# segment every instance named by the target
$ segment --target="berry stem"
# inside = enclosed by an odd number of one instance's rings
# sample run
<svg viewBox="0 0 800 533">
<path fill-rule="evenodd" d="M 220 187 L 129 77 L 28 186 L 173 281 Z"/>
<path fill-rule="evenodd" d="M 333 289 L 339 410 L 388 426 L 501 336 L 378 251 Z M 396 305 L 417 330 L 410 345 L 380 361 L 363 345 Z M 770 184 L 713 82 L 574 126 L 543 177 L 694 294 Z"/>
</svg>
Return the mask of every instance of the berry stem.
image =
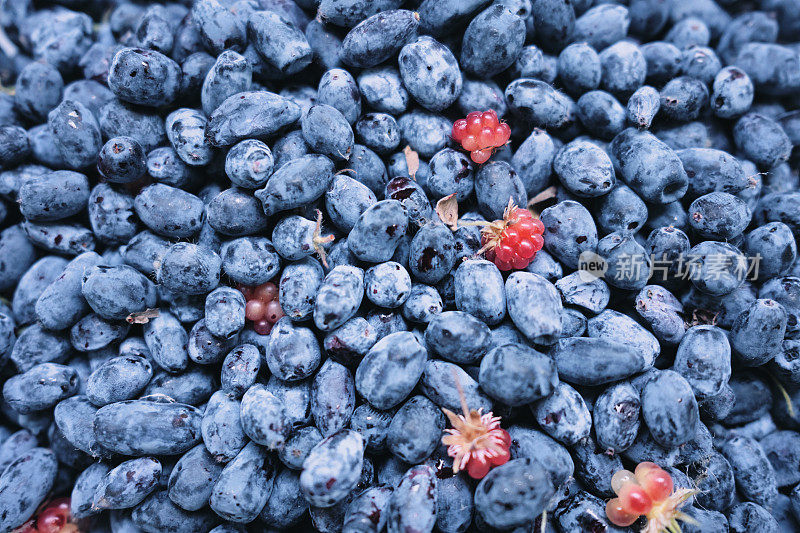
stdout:
<svg viewBox="0 0 800 533">
<path fill-rule="evenodd" d="M 452 372 L 453 378 L 455 383 L 462 409 L 462 411 L 467 418 L 470 413 L 470 411 L 466 401 L 466 397 L 456 371 L 453 367 Z"/>
<path fill-rule="evenodd" d="M 335 238 L 333 234 L 326 236 L 321 236 L 322 214 L 321 210 L 316 210 L 317 216 L 315 230 L 312 239 L 314 249 L 320 258 L 322 263 L 325 268 L 328 268 L 327 257 L 326 252 L 323 245 L 332 242 Z"/>
<path fill-rule="evenodd" d="M 782 396 L 786 404 L 788 413 L 791 418 L 795 418 L 796 414 L 792 400 L 790 396 L 785 388 L 779 380 L 770 372 L 766 372 L 773 381 L 776 387 Z"/>
</svg>

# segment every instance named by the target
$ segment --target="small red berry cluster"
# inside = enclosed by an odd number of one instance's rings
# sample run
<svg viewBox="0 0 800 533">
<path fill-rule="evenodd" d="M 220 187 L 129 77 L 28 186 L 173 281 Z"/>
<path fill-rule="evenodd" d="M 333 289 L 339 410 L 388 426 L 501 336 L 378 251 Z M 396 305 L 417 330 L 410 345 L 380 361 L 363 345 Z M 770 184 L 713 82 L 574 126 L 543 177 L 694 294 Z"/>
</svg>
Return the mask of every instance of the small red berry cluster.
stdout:
<svg viewBox="0 0 800 533">
<path fill-rule="evenodd" d="M 492 261 L 502 271 L 508 271 L 514 269 L 522 269 L 528 266 L 538 252 L 542 249 L 544 242 L 543 236 L 544 224 L 527 209 L 516 207 L 511 202 L 506 209 L 502 220 L 497 220 L 482 229 L 482 244 L 486 259 Z"/>
<path fill-rule="evenodd" d="M 255 332 L 261 335 L 268 335 L 276 322 L 285 315 L 280 305 L 278 297 L 278 289 L 275 284 L 269 282 L 256 286 L 239 285 L 238 288 L 242 293 L 247 301 L 245 309 L 245 317 L 249 320 L 253 322 L 253 328 Z"/>
<path fill-rule="evenodd" d="M 635 472 L 624 470 L 617 471 L 612 477 L 611 486 L 617 496 L 607 502 L 606 513 L 610 521 L 617 526 L 626 527 L 632 524 L 643 515 L 647 518 L 647 524 L 642 531 L 653 532 L 680 531 L 678 520 L 688 521 L 692 519 L 678 509 L 698 490 L 683 488 L 673 491 L 674 483 L 670 474 L 652 462 L 642 462 L 635 467 Z"/>
<path fill-rule="evenodd" d="M 510 458 L 510 450 L 511 438 L 509 433 L 504 429 L 498 427 L 494 430 L 490 431 L 488 438 L 496 438 L 497 453 L 491 454 L 487 453 L 473 452 L 466 465 L 467 474 L 474 479 L 481 479 L 487 475 L 491 468 L 505 464 Z M 488 413 L 490 419 L 493 415 Z"/>
<path fill-rule="evenodd" d="M 38 511 L 35 517 L 29 520 L 21 526 L 14 530 L 13 533 L 79 533 L 88 529 L 81 529 L 81 524 L 72 517 L 70 509 L 71 498 L 60 498 L 43 505 Z"/>
<path fill-rule="evenodd" d="M 491 156 L 494 150 L 506 144 L 510 138 L 511 130 L 509 124 L 500 122 L 494 109 L 483 112 L 470 112 L 465 119 L 459 119 L 454 123 L 451 135 L 452 139 L 461 144 L 463 148 L 471 153 L 471 159 L 478 164 L 485 163 Z"/>
<path fill-rule="evenodd" d="M 460 399 L 463 414 L 457 414 L 445 408 L 441 408 L 449 420 L 452 427 L 444 430 L 445 435 L 441 439 L 447 450 L 448 455 L 453 458 L 453 471 L 455 475 L 464 469 L 472 479 L 480 479 L 486 476 L 491 468 L 505 464 L 510 458 L 510 450 L 511 438 L 509 434 L 500 424 L 501 419 L 490 412 L 484 414 L 481 409 L 475 410 L 468 407 L 463 389 L 454 371 L 454 380 Z"/>
</svg>

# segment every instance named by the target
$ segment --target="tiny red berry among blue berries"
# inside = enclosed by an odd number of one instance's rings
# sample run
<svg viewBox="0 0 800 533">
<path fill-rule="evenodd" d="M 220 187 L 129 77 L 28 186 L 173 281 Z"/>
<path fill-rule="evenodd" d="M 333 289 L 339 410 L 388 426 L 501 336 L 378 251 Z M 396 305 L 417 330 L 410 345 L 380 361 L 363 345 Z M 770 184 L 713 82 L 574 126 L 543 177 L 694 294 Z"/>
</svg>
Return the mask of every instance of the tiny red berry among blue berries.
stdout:
<svg viewBox="0 0 800 533">
<path fill-rule="evenodd" d="M 486 225 L 482 230 L 482 247 L 479 253 L 484 253 L 486 258 L 494 263 L 501 271 L 508 271 L 514 269 L 522 269 L 528 266 L 538 252 L 542 249 L 544 242 L 543 236 L 544 224 L 528 210 L 515 206 L 511 200 L 504 213 L 503 218 Z"/>
<path fill-rule="evenodd" d="M 491 156 L 495 148 L 499 148 L 508 142 L 511 132 L 510 126 L 506 122 L 500 123 L 497 114 L 493 109 L 483 112 L 470 112 L 465 119 L 459 119 L 453 125 L 451 137 L 470 153 L 471 159 L 476 163 L 481 164 L 486 162 Z"/>
</svg>

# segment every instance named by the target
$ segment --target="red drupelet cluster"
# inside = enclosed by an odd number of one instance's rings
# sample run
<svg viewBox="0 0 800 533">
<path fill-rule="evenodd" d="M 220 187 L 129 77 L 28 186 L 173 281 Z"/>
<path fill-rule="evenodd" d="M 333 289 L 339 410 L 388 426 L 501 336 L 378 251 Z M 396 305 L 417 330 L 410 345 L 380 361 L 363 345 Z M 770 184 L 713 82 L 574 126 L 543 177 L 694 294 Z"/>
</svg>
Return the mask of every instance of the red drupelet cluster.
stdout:
<svg viewBox="0 0 800 533">
<path fill-rule="evenodd" d="M 483 112 L 470 112 L 465 119 L 459 119 L 454 123 L 451 135 L 452 139 L 461 144 L 463 148 L 471 153 L 471 159 L 478 164 L 485 163 L 491 156 L 495 148 L 499 148 L 508 142 L 511 132 L 510 126 L 506 123 L 501 123 L 495 111 L 491 110 Z"/>
<path fill-rule="evenodd" d="M 485 254 L 486 259 L 492 261 L 502 272 L 514 269 L 522 269 L 528 266 L 538 251 L 542 249 L 544 242 L 543 236 L 544 226 L 529 210 L 517 207 L 510 203 L 506 209 L 502 220 L 495 221 L 482 229 L 482 250 Z"/>
<path fill-rule="evenodd" d="M 500 418 L 494 416 L 491 412 L 483 414 L 480 410 L 472 410 L 462 415 L 457 415 L 449 410 L 443 409 L 453 428 L 445 430 L 448 434 L 442 440 L 444 444 L 448 446 L 448 455 L 453 458 L 453 469 L 454 473 L 464 469 L 472 479 L 481 479 L 486 476 L 490 469 L 508 462 L 510 455 L 509 451 L 511 440 L 509 433 L 500 426 Z"/>
<path fill-rule="evenodd" d="M 247 301 L 245 309 L 245 318 L 253 322 L 253 328 L 255 332 L 261 335 L 268 335 L 276 322 L 285 315 L 280 305 L 278 297 L 278 289 L 275 284 L 268 282 L 261 285 L 253 287 L 254 286 L 239 285 L 238 288 L 242 293 Z"/>
<path fill-rule="evenodd" d="M 73 520 L 70 509 L 70 498 L 61 498 L 52 501 L 40 507 L 37 515 L 13 531 L 13 533 L 79 533 L 88 529 L 81 529 L 80 521 Z"/>
<path fill-rule="evenodd" d="M 457 376 L 454 371 L 454 381 L 458 391 L 463 414 L 457 414 L 445 408 L 441 408 L 449 420 L 452 428 L 445 429 L 445 435 L 441 438 L 442 442 L 447 448 L 448 455 L 453 458 L 453 472 L 457 473 L 465 469 L 469 476 L 475 479 L 480 479 L 486 476 L 491 468 L 505 464 L 510 459 L 510 450 L 511 438 L 509 434 L 500 424 L 500 417 L 493 416 L 492 412 L 483 413 L 481 409 L 475 410 L 468 407 L 463 390 Z"/>
<path fill-rule="evenodd" d="M 606 513 L 610 521 L 617 526 L 626 527 L 632 524 L 643 515 L 648 519 L 642 533 L 661 533 L 667 531 L 680 531 L 677 520 L 692 520 L 680 511 L 679 507 L 697 491 L 693 489 L 679 489 L 673 492 L 674 484 L 670 474 L 652 462 L 642 462 L 635 468 L 635 472 L 624 470 L 617 471 L 611 478 L 611 487 L 618 496 L 607 502 Z"/>
</svg>

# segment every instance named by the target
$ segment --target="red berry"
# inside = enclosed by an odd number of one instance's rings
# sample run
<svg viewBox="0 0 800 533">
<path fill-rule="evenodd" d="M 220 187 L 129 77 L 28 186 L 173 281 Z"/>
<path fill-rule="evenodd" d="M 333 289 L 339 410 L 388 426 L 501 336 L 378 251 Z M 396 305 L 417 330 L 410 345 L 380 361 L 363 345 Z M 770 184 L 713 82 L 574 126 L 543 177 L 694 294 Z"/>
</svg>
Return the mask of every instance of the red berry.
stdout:
<svg viewBox="0 0 800 533">
<path fill-rule="evenodd" d="M 526 268 L 530 263 L 530 259 L 522 257 L 516 253 L 512 260 L 512 264 L 513 268 L 520 270 Z"/>
<path fill-rule="evenodd" d="M 489 461 L 492 466 L 499 466 L 506 463 L 510 458 L 510 453 L 508 448 L 503 448 L 501 453 L 499 455 L 492 457 Z"/>
<path fill-rule="evenodd" d="M 260 320 L 254 323 L 253 326 L 254 331 L 260 335 L 269 335 L 273 325 L 266 320 Z"/>
<path fill-rule="evenodd" d="M 475 151 L 479 150 L 479 145 L 478 140 L 476 136 L 472 134 L 468 134 L 462 141 L 462 147 L 468 151 L 473 152 L 472 157 L 475 161 Z"/>
<path fill-rule="evenodd" d="M 36 522 L 36 528 L 39 533 L 59 533 L 70 521 L 71 516 L 70 511 L 70 498 L 61 498 L 50 503 L 39 515 Z"/>
<path fill-rule="evenodd" d="M 500 142 L 497 146 L 505 144 L 510 138 L 511 131 L 510 127 L 507 123 L 503 123 L 498 125 L 495 129 L 496 134 L 497 138 Z"/>
<path fill-rule="evenodd" d="M 506 123 L 501 124 L 494 109 L 482 112 L 470 112 L 465 119 L 460 119 L 454 122 L 451 133 L 452 139 L 461 144 L 462 148 L 471 153 L 471 160 L 477 164 L 483 164 L 492 156 L 493 149 L 504 145 L 510 137 L 510 128 Z"/>
<path fill-rule="evenodd" d="M 253 295 L 254 287 L 246 285 L 240 284 L 238 286 L 238 290 L 242 293 L 245 298 L 245 300 L 249 300 L 253 298 Z"/>
<path fill-rule="evenodd" d="M 478 144 L 482 149 L 494 147 L 494 132 L 492 128 L 485 127 L 478 133 Z"/>
<path fill-rule="evenodd" d="M 527 259 L 531 259 L 536 252 L 533 245 L 530 240 L 521 240 L 517 247 L 517 252 L 519 256 Z"/>
<path fill-rule="evenodd" d="M 510 215 L 510 219 L 517 221 L 524 220 L 528 220 L 532 219 L 531 213 L 526 209 L 516 208 L 511 211 Z"/>
<path fill-rule="evenodd" d="M 507 271 L 511 270 L 513 265 L 512 265 L 511 261 L 505 261 L 495 258 L 494 262 L 500 271 Z"/>
<path fill-rule="evenodd" d="M 471 151 L 471 158 L 475 163 L 480 164 L 485 163 L 491 156 L 492 152 L 492 148 L 484 148 L 486 149 Z"/>
<path fill-rule="evenodd" d="M 535 220 L 539 220 L 534 218 L 532 213 L 527 209 L 517 209 L 516 214 L 518 220 L 529 220 L 527 221 Z"/>
<path fill-rule="evenodd" d="M 521 218 L 515 223 L 513 227 L 522 235 L 528 236 L 532 235 L 535 231 L 535 226 L 532 220 L 527 218 Z"/>
<path fill-rule="evenodd" d="M 499 124 L 499 121 L 496 112 L 493 110 L 484 111 L 481 115 L 483 126 L 492 130 L 496 129 Z"/>
<path fill-rule="evenodd" d="M 502 242 L 495 247 L 495 255 L 497 259 L 501 261 L 506 262 L 510 261 L 514 254 L 514 250 L 508 243 Z"/>
<path fill-rule="evenodd" d="M 260 300 L 265 303 L 267 303 L 277 298 L 278 291 L 276 285 L 270 282 L 257 286 L 254 292 L 254 297 Z"/>
<path fill-rule="evenodd" d="M 613 474 L 610 482 L 612 490 L 618 495 L 623 487 L 630 483 L 635 483 L 634 477 L 633 473 L 627 470 L 619 470 Z"/>
<path fill-rule="evenodd" d="M 467 123 L 466 119 L 460 119 L 454 122 L 452 131 L 451 136 L 456 142 L 461 142 L 467 134 Z"/>
<path fill-rule="evenodd" d="M 267 306 L 262 300 L 258 299 L 251 299 L 246 303 L 245 312 L 245 317 L 249 320 L 256 322 L 262 320 L 264 316 Z"/>
<path fill-rule="evenodd" d="M 619 498 L 624 510 L 633 514 L 641 515 L 649 512 L 652 508 L 653 503 L 651 498 L 642 487 L 635 483 L 627 483 L 619 492 Z"/>
<path fill-rule="evenodd" d="M 528 266 L 542 246 L 544 241 L 542 235 L 543 225 L 538 219 L 534 219 L 532 213 L 526 209 L 514 207 L 511 203 L 505 212 L 503 220 L 497 221 L 491 226 L 483 230 L 482 243 L 486 250 L 485 256 L 488 260 L 493 261 L 500 270 L 523 269 Z"/>
<path fill-rule="evenodd" d="M 468 462 L 467 467 L 467 474 L 474 479 L 481 479 L 486 476 L 491 466 L 488 462 L 482 461 L 474 458 Z"/>
<path fill-rule="evenodd" d="M 246 319 L 253 322 L 253 330 L 262 335 L 268 335 L 270 332 L 274 323 L 285 315 L 278 301 L 278 288 L 273 282 L 268 282 L 255 287 L 239 286 L 239 290 L 246 296 L 247 300 L 245 308 L 245 315 Z"/>
<path fill-rule="evenodd" d="M 606 505 L 606 513 L 610 521 L 614 524 L 621 527 L 627 527 L 637 520 L 639 515 L 632 514 L 625 510 L 622 505 L 619 498 L 612 498 Z"/>
<path fill-rule="evenodd" d="M 672 493 L 673 487 L 673 481 L 669 473 L 665 471 L 653 463 L 647 462 L 638 464 L 635 470 L 636 480 L 653 500 L 653 501 L 660 502 L 666 499 Z"/>
<path fill-rule="evenodd" d="M 519 233 L 515 228 L 516 227 L 511 226 L 504 231 L 502 243 L 507 244 L 513 248 L 520 242 L 521 237 Z"/>
<path fill-rule="evenodd" d="M 271 300 L 266 306 L 266 310 L 264 316 L 267 321 L 273 324 L 277 322 L 281 317 L 286 316 L 277 300 Z"/>
<path fill-rule="evenodd" d="M 609 501 L 606 506 L 606 513 L 611 522 L 622 527 L 628 526 L 644 515 L 648 521 L 642 531 L 653 531 L 680 530 L 675 520 L 686 520 L 679 509 L 686 499 L 697 491 L 683 488 L 673 493 L 673 481 L 671 475 L 653 462 L 642 462 L 635 467 L 635 472 L 624 470 L 616 471 L 611 478 L 610 484 L 617 497 Z"/>
<path fill-rule="evenodd" d="M 511 439 L 510 434 L 506 430 L 502 428 L 498 430 L 501 432 L 503 441 L 504 441 L 507 447 L 511 445 Z"/>
<path fill-rule="evenodd" d="M 477 136 L 483 128 L 481 117 L 479 113 L 470 113 L 467 117 L 467 130 L 468 134 L 472 135 Z"/>
</svg>

